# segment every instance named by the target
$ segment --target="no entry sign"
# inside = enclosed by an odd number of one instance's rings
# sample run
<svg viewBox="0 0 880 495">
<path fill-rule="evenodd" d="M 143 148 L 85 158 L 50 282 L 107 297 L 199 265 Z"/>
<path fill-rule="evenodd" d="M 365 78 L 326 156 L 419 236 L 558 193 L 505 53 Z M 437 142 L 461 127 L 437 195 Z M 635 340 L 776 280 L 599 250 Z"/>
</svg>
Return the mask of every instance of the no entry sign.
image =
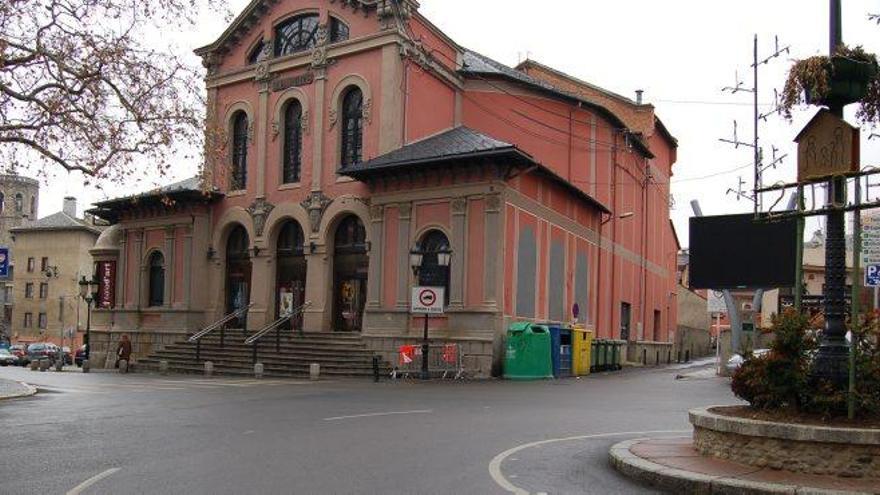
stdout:
<svg viewBox="0 0 880 495">
<path fill-rule="evenodd" d="M 413 287 L 411 299 L 411 312 L 414 314 L 443 314 L 444 294 L 444 287 Z"/>
</svg>

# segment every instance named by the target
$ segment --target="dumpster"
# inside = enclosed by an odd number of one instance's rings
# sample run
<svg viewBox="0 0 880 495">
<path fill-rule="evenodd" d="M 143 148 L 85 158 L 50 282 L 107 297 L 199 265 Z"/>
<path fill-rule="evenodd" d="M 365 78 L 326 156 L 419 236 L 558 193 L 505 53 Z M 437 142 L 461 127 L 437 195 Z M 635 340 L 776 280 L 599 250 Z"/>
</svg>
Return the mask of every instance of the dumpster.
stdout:
<svg viewBox="0 0 880 495">
<path fill-rule="evenodd" d="M 560 324 L 542 324 L 549 329 L 551 337 L 551 346 L 550 350 L 553 369 L 553 375 L 558 378 L 565 377 L 570 377 L 572 374 L 572 354 L 571 329 Z"/>
<path fill-rule="evenodd" d="M 514 380 L 531 380 L 553 378 L 551 355 L 551 335 L 549 330 L 546 326 L 533 324 L 526 322 L 513 323 L 508 329 L 504 367 L 504 378 Z"/>
<path fill-rule="evenodd" d="M 598 372 L 604 371 L 606 366 L 605 353 L 607 347 L 606 345 L 606 341 L 598 338 L 595 342 L 595 352 L 596 356 L 595 363 L 595 371 Z"/>
<path fill-rule="evenodd" d="M 611 363 L 611 369 L 618 370 L 622 369 L 622 365 L 624 357 L 624 346 L 626 343 L 626 341 L 620 340 L 616 340 L 612 342 L 613 348 Z"/>
<path fill-rule="evenodd" d="M 576 326 L 572 328 L 572 352 L 573 356 L 572 373 L 575 376 L 583 376 L 590 373 L 593 365 L 593 354 L 591 350 L 593 342 L 593 333 L 582 326 Z"/>
</svg>

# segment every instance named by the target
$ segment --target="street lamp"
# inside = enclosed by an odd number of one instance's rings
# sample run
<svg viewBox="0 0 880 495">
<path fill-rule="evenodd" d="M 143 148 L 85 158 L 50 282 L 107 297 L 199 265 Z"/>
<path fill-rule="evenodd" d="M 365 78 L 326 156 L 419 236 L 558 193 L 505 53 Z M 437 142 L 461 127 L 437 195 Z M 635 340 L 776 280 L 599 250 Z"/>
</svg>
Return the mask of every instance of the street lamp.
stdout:
<svg viewBox="0 0 880 495">
<path fill-rule="evenodd" d="M 97 300 L 98 282 L 94 277 L 87 279 L 83 275 L 79 282 L 80 292 L 80 297 L 87 303 L 87 319 L 86 332 L 84 341 L 85 347 L 84 360 L 89 362 L 90 350 L 90 321 L 92 304 Z"/>
<path fill-rule="evenodd" d="M 418 280 L 420 274 L 425 267 L 423 266 L 426 256 L 432 254 L 437 255 L 437 265 L 444 268 L 450 266 L 452 251 L 445 247 L 438 250 L 425 251 L 417 244 L 415 248 L 410 252 L 410 263 L 414 277 Z M 428 322 L 429 314 L 425 312 L 424 319 L 424 324 L 422 348 L 421 379 L 425 380 L 429 379 L 428 352 L 429 354 Z"/>
</svg>

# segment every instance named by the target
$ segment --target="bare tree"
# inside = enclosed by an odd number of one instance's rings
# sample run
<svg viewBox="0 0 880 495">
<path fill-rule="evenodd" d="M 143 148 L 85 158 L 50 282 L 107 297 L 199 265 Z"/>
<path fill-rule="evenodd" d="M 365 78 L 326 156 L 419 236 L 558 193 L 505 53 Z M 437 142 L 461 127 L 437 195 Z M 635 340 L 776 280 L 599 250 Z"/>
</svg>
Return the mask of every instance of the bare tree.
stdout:
<svg viewBox="0 0 880 495">
<path fill-rule="evenodd" d="M 173 163 L 197 159 L 203 139 L 204 101 L 201 69 L 189 64 L 183 56 L 160 44 L 163 33 L 193 26 L 200 7 L 225 11 L 225 0 L 0 0 L 0 166 L 11 170 L 33 164 L 44 170 L 63 169 L 113 181 L 146 171 L 163 175 Z M 138 164 L 146 164 L 151 170 L 133 170 Z"/>
</svg>

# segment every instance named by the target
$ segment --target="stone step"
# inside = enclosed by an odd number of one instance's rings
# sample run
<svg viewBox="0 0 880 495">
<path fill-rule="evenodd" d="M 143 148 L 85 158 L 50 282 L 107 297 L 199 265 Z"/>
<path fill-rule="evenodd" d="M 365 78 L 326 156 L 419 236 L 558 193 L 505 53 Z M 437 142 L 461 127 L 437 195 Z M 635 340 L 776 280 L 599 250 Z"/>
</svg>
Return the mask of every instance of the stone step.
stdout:
<svg viewBox="0 0 880 495">
<path fill-rule="evenodd" d="M 364 346 L 332 345 L 324 345 L 301 342 L 294 342 L 286 341 L 282 339 L 280 343 L 281 349 L 300 350 L 307 350 L 319 352 L 369 353 L 370 351 Z M 221 345 L 220 342 L 203 342 L 199 345 L 202 349 L 211 348 L 246 349 L 252 349 L 254 344 L 246 344 L 239 342 L 227 342 Z M 273 338 L 271 341 L 261 341 L 256 344 L 259 349 L 276 348 L 276 343 Z M 195 348 L 197 344 L 185 342 L 181 343 L 168 344 L 165 348 L 181 348 L 188 347 Z"/>
<path fill-rule="evenodd" d="M 309 377 L 309 366 L 298 367 L 282 366 L 264 362 L 264 376 L 285 377 Z M 364 377 L 373 375 L 372 367 L 352 367 L 336 368 L 328 367 L 321 365 L 321 375 L 340 377 Z M 214 368 L 214 373 L 220 375 L 230 375 L 253 376 L 254 372 L 252 364 L 233 366 L 215 363 Z M 179 373 L 204 374 L 204 365 L 190 362 L 175 362 L 169 361 L 169 371 Z M 158 371 L 159 362 L 148 358 L 136 362 L 136 368 L 151 371 Z M 391 369 L 388 365 L 379 367 L 382 375 L 390 373 Z"/>
<path fill-rule="evenodd" d="M 258 359 L 263 360 L 275 360 L 281 362 L 299 362 L 308 363 L 315 362 L 320 363 L 343 364 L 353 364 L 372 363 L 372 357 L 367 358 L 356 356 L 330 356 L 285 354 L 271 353 L 267 352 L 265 353 L 258 353 Z M 201 361 L 242 360 L 252 360 L 253 353 L 215 352 L 202 352 L 199 357 Z M 175 352 L 162 352 L 161 359 L 167 360 L 174 359 L 195 361 L 195 353 Z"/>
</svg>

